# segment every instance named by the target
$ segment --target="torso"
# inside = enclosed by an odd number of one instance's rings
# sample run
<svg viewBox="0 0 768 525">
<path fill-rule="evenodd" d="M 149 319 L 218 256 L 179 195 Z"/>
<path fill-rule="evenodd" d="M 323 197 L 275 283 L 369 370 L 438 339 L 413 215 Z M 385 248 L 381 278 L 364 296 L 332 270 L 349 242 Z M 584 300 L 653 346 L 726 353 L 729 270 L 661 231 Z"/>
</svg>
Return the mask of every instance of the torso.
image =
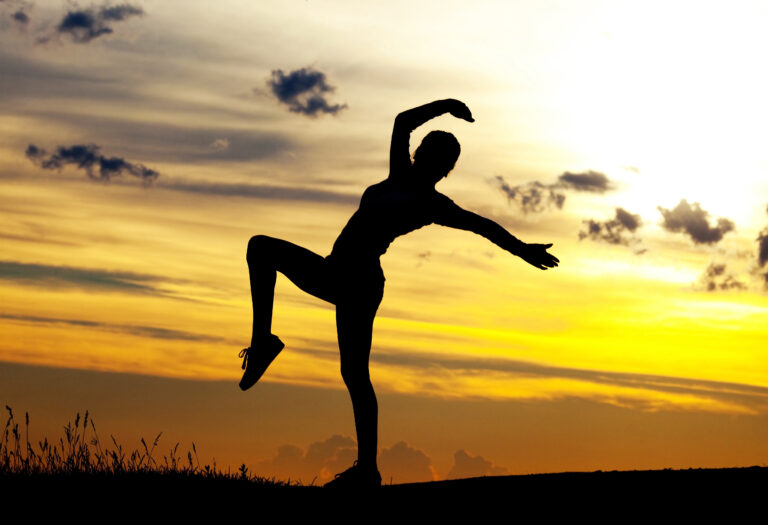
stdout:
<svg viewBox="0 0 768 525">
<path fill-rule="evenodd" d="M 455 204 L 447 197 L 436 191 L 434 187 L 418 188 L 388 179 L 366 189 L 362 196 L 359 208 L 350 219 L 335 242 L 328 259 L 339 262 L 378 262 L 379 257 L 384 254 L 395 238 L 438 221 L 442 214 Z"/>
</svg>

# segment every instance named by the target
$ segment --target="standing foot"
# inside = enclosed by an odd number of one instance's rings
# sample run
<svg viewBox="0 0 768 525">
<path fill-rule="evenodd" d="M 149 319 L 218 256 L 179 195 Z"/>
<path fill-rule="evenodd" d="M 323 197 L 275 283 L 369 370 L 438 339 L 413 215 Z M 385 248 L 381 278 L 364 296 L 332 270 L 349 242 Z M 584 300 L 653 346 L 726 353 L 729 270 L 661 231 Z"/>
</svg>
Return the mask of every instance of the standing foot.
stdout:
<svg viewBox="0 0 768 525">
<path fill-rule="evenodd" d="M 334 479 L 324 485 L 323 487 L 346 490 L 364 490 L 378 488 L 381 486 L 381 476 L 378 470 L 375 466 L 367 469 L 363 468 L 355 461 L 352 467 L 339 474 L 336 474 Z"/>
<path fill-rule="evenodd" d="M 256 345 L 243 349 L 238 356 L 243 358 L 242 368 L 245 372 L 238 386 L 244 391 L 254 385 L 261 377 L 271 363 L 277 356 L 284 347 L 284 343 L 275 335 L 269 334 Z"/>
</svg>

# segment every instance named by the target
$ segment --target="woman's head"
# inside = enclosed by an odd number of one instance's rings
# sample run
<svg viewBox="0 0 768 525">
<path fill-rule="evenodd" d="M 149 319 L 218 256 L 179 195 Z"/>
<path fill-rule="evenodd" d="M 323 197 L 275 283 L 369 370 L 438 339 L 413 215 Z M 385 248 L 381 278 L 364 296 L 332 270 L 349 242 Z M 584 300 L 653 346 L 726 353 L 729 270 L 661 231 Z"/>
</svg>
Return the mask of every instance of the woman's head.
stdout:
<svg viewBox="0 0 768 525">
<path fill-rule="evenodd" d="M 414 154 L 414 167 L 427 176 L 434 183 L 436 183 L 448 174 L 454 167 L 460 153 L 460 146 L 458 141 L 453 134 L 443 131 L 432 131 L 426 135 L 417 149 Z"/>
</svg>

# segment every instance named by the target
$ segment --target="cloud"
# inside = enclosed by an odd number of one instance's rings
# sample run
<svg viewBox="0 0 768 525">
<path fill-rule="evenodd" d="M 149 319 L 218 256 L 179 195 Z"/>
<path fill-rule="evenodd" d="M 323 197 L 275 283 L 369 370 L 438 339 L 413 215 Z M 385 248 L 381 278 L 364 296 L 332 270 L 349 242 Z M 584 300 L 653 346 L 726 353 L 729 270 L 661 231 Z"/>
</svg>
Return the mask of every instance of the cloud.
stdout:
<svg viewBox="0 0 768 525">
<path fill-rule="evenodd" d="M 758 268 L 757 270 L 763 279 L 765 287 L 768 288 L 768 227 L 765 227 L 759 234 L 756 240 L 758 243 L 758 247 L 757 262 Z"/>
<path fill-rule="evenodd" d="M 684 198 L 674 209 L 669 210 L 659 206 L 658 208 L 664 219 L 662 226 L 670 232 L 682 232 L 690 236 L 695 244 L 714 244 L 720 241 L 726 233 L 734 230 L 735 226 L 733 222 L 726 218 L 718 218 L 715 226 L 709 226 L 708 212 L 702 209 L 697 201 L 691 206 Z"/>
<path fill-rule="evenodd" d="M 12 261 L 0 261 L 0 279 L 13 282 L 18 285 L 43 287 L 47 289 L 73 288 L 104 292 L 113 292 L 146 295 L 168 296 L 166 292 L 154 284 L 169 280 L 158 276 L 126 272 L 41 264 L 23 263 Z"/>
<path fill-rule="evenodd" d="M 64 325 L 88 328 L 104 331 L 154 339 L 167 340 L 178 340 L 198 342 L 226 342 L 227 340 L 221 337 L 150 326 L 138 325 L 128 325 L 99 322 L 79 319 L 51 318 L 34 316 L 6 314 L 0 313 L 0 319 L 5 319 L 16 322 L 46 325 Z"/>
<path fill-rule="evenodd" d="M 327 83 L 325 74 L 311 68 L 302 68 L 286 74 L 280 69 L 272 70 L 272 77 L 267 81 L 267 85 L 280 102 L 287 105 L 290 111 L 312 117 L 322 113 L 334 115 L 346 108 L 347 104 L 330 104 L 326 99 L 327 95 L 336 89 Z"/>
<path fill-rule="evenodd" d="M 768 228 L 761 231 L 757 239 L 758 243 L 758 262 L 761 267 L 765 266 L 768 262 Z"/>
<path fill-rule="evenodd" d="M 404 483 L 431 481 L 438 479 L 431 460 L 423 451 L 413 448 L 404 441 L 400 441 L 388 449 L 383 449 L 379 457 L 379 463 L 383 482 Z"/>
<path fill-rule="evenodd" d="M 596 241 L 603 241 L 610 244 L 623 245 L 627 246 L 638 241 L 636 238 L 626 235 L 626 232 L 633 233 L 642 225 L 640 215 L 632 214 L 620 207 L 615 210 L 616 215 L 615 218 L 602 222 L 591 219 L 582 222 L 587 227 L 579 233 L 579 239 L 582 240 L 586 238 Z"/>
<path fill-rule="evenodd" d="M 19 9 L 11 15 L 11 19 L 17 23 L 22 26 L 27 26 L 30 20 L 29 16 L 23 9 Z"/>
<path fill-rule="evenodd" d="M 237 183 L 217 183 L 187 182 L 181 181 L 171 182 L 167 181 L 158 187 L 175 191 L 232 197 L 243 197 L 273 200 L 289 200 L 298 201 L 357 205 L 360 199 L 359 195 L 308 188 L 251 184 Z"/>
<path fill-rule="evenodd" d="M 67 11 L 55 29 L 58 35 L 68 35 L 73 42 L 82 44 L 87 43 L 104 35 L 113 33 L 112 23 L 126 20 L 132 17 L 141 16 L 145 13 L 142 8 L 126 4 L 121 4 L 113 6 L 105 5 L 100 7 L 80 8 L 75 5 L 74 9 Z M 48 39 L 43 37 L 42 42 Z"/>
<path fill-rule="evenodd" d="M 322 484 L 332 479 L 335 474 L 350 467 L 357 455 L 356 442 L 348 436 L 335 435 L 323 441 L 311 443 L 306 451 L 294 445 L 284 445 L 278 448 L 276 455 L 271 458 L 258 462 L 255 469 L 256 474 L 263 476 L 272 476 L 283 479 L 299 479 L 306 483 L 314 481 L 318 484 Z"/>
<path fill-rule="evenodd" d="M 349 468 L 357 456 L 357 448 L 355 440 L 347 436 L 335 435 L 325 440 L 314 442 L 307 447 L 306 452 L 301 448 L 294 445 L 284 445 L 278 448 L 276 455 L 271 458 L 258 462 L 254 470 L 260 476 L 272 476 L 282 479 L 299 479 L 306 483 L 322 484 L 333 479 L 334 475 Z M 437 479 L 431 460 L 425 453 L 410 446 L 402 441 L 389 448 L 382 449 L 379 458 L 379 465 L 384 484 L 392 481 L 396 483 L 430 481 Z"/>
<path fill-rule="evenodd" d="M 60 123 L 80 135 L 98 137 L 101 145 L 119 145 L 122 157 L 141 159 L 145 162 L 215 163 L 219 165 L 223 162 L 239 162 L 270 159 L 284 160 L 287 153 L 302 157 L 308 147 L 294 137 L 290 137 L 275 129 L 240 128 L 236 125 L 212 128 L 206 121 L 212 118 L 207 109 L 194 108 L 178 101 L 172 101 L 173 109 L 195 115 L 195 120 L 187 125 L 128 120 L 124 118 L 72 112 L 65 108 L 55 113 L 30 110 L 24 112 L 25 116 Z M 2 101 L 7 107 L 32 97 L 82 96 L 113 103 L 137 104 L 152 108 L 155 101 L 134 99 L 132 94 L 114 91 L 115 87 L 108 82 L 83 78 L 79 81 L 64 70 L 60 75 L 53 69 L 34 63 L 23 64 L 15 60 L 5 60 L 0 48 L 0 69 L 11 76 L 0 75 L 0 90 L 3 94 Z M 211 147 L 214 141 L 225 137 L 229 142 L 229 149 L 217 151 Z M 232 121 L 246 116 L 234 112 Z M 52 85 L 62 86 L 58 95 Z M 28 86 L 26 96 L 20 86 Z"/>
<path fill-rule="evenodd" d="M 44 169 L 55 169 L 60 170 L 64 165 L 73 164 L 79 169 L 83 169 L 91 179 L 107 181 L 114 177 L 126 173 L 136 177 L 145 183 L 150 183 L 159 176 L 158 172 L 139 164 L 129 162 L 120 157 L 105 157 L 99 153 L 100 147 L 94 144 L 66 146 L 59 146 L 55 153 L 50 154 L 33 144 L 29 144 L 25 153 L 30 160 Z"/>
<path fill-rule="evenodd" d="M 574 173 L 566 172 L 558 177 L 558 183 L 560 187 L 572 189 L 578 191 L 601 193 L 612 189 L 610 181 L 605 174 L 590 170 L 583 173 Z"/>
<path fill-rule="evenodd" d="M 457 479 L 478 477 L 485 476 L 493 476 L 504 475 L 509 473 L 505 467 L 495 466 L 489 461 L 480 456 L 471 456 L 464 449 L 457 451 L 454 455 L 454 463 L 447 475 L 446 479 Z"/>
<path fill-rule="evenodd" d="M 554 206 L 558 209 L 561 209 L 565 201 L 566 197 L 562 192 L 556 191 L 556 185 L 545 185 L 537 181 L 521 185 L 511 186 L 500 176 L 495 177 L 500 189 L 507 197 L 509 203 L 516 202 L 524 213 L 537 213 L 542 212 Z"/>
<path fill-rule="evenodd" d="M 700 278 L 701 283 L 707 291 L 728 290 L 742 290 L 747 288 L 746 284 L 738 280 L 731 274 L 726 274 L 726 264 L 719 264 L 711 263 Z"/>
<path fill-rule="evenodd" d="M 566 198 L 565 190 L 571 190 L 580 192 L 603 193 L 613 188 L 611 183 L 607 176 L 602 173 L 590 170 L 582 173 L 574 173 L 566 172 L 560 175 L 555 183 L 547 184 L 537 181 L 514 186 L 510 185 L 502 176 L 496 176 L 494 180 L 499 189 L 504 193 L 510 203 L 515 202 L 525 214 L 532 213 L 540 213 L 552 208 L 562 209 Z"/>
<path fill-rule="evenodd" d="M 215 151 L 225 151 L 229 149 L 231 144 L 229 139 L 225 138 L 216 138 L 210 145 L 211 149 Z"/>
<path fill-rule="evenodd" d="M 512 359 L 488 358 L 467 358 L 419 353 L 399 353 L 378 351 L 373 357 L 373 361 L 384 365 L 405 367 L 420 370 L 428 370 L 429 374 L 438 376 L 450 371 L 459 371 L 463 373 L 475 375 L 479 373 L 492 372 L 505 374 L 511 379 L 525 378 L 562 379 L 576 380 L 590 383 L 667 393 L 682 394 L 703 399 L 720 401 L 737 405 L 741 408 L 763 410 L 768 409 L 768 387 L 738 383 L 649 374 L 614 372 L 601 370 L 559 367 Z M 327 352 L 328 359 L 337 359 L 337 354 Z M 323 358 L 323 354 L 313 354 Z"/>
</svg>

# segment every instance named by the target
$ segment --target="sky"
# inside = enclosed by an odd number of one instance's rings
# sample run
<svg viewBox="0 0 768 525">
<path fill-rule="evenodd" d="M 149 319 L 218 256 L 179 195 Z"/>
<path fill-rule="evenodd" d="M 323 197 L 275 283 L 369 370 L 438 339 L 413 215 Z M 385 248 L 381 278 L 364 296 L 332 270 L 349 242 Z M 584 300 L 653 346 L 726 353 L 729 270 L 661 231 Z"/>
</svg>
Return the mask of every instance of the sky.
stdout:
<svg viewBox="0 0 768 525">
<path fill-rule="evenodd" d="M 189 1 L 76 2 L 1 0 L 0 5 L 0 378 L 0 397 L 17 412 L 28 411 L 39 432 L 56 432 L 74 412 L 87 410 L 128 442 L 156 432 L 203 444 L 206 457 L 291 479 L 326 479 L 355 458 L 351 409 L 340 379 L 333 307 L 303 293 L 279 275 L 273 329 L 287 345 L 258 386 L 243 394 L 235 386 L 241 374 L 238 351 L 249 343 L 251 315 L 245 249 L 251 235 L 281 237 L 326 256 L 365 188 L 385 178 L 393 118 L 404 110 L 438 99 L 458 98 L 472 109 L 474 124 L 443 115 L 412 133 L 411 150 L 432 129 L 451 131 L 463 147 L 456 169 L 437 188 L 461 206 L 496 221 L 526 243 L 551 243 L 561 266 L 543 273 L 473 234 L 432 225 L 397 239 L 380 261 L 388 281 L 374 329 L 371 374 L 381 400 L 380 463 L 385 480 L 423 480 L 470 475 L 630 468 L 746 466 L 768 462 L 768 287 L 768 101 L 768 75 L 762 65 L 768 9 L 763 2 L 505 2 Z"/>
</svg>

